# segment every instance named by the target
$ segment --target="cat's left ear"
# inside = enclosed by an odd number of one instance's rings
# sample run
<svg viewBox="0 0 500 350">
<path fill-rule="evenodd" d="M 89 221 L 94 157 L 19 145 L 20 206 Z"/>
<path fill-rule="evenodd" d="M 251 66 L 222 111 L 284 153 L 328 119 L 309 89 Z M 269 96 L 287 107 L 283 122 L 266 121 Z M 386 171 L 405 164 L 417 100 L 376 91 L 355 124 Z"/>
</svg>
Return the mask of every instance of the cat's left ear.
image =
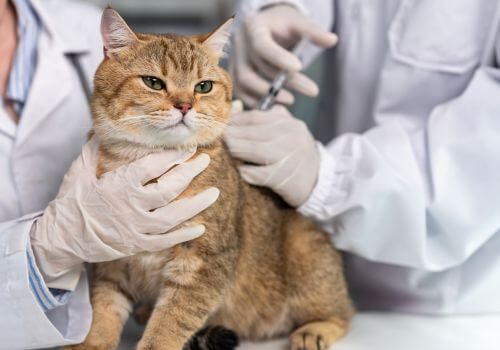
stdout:
<svg viewBox="0 0 500 350">
<path fill-rule="evenodd" d="M 199 37 L 200 42 L 205 46 L 211 49 L 219 58 L 225 56 L 224 47 L 228 44 L 231 34 L 234 20 L 234 16 L 233 16 L 213 31 L 203 36 Z"/>
</svg>

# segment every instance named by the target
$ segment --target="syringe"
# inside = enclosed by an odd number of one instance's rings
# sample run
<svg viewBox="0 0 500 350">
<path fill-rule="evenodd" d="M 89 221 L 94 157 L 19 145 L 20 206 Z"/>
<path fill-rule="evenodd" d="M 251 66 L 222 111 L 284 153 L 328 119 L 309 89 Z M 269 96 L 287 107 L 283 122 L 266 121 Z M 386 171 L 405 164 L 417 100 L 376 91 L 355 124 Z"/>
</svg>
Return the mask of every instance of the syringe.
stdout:
<svg viewBox="0 0 500 350">
<path fill-rule="evenodd" d="M 271 84 L 271 86 L 267 94 L 263 96 L 257 105 L 257 109 L 262 110 L 268 110 L 274 103 L 279 92 L 282 88 L 288 79 L 290 72 L 286 70 L 282 70 L 276 75 Z M 302 61 L 302 54 L 307 42 L 307 39 L 302 39 L 295 47 L 291 52 L 296 56 Z"/>
</svg>

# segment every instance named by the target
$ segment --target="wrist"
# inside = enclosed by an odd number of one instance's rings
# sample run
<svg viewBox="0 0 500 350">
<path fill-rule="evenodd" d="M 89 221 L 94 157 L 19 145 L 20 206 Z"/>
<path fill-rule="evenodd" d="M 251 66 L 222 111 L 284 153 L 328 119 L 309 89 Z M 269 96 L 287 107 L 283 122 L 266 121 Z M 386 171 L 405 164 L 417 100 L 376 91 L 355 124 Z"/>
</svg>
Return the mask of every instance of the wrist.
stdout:
<svg viewBox="0 0 500 350">
<path fill-rule="evenodd" d="M 52 287 L 51 282 L 60 279 L 67 273 L 71 273 L 75 275 L 77 271 L 81 271 L 84 261 L 74 254 L 65 249 L 60 249 L 59 243 L 58 227 L 56 223 L 52 222 L 52 215 L 50 215 L 50 204 L 44 214 L 34 222 L 30 232 L 30 244 L 38 267 L 47 284 Z"/>
<path fill-rule="evenodd" d="M 317 142 L 313 141 L 312 150 L 308 155 L 306 159 L 307 165 L 303 166 L 302 173 L 298 182 L 295 191 L 301 194 L 297 198 L 295 203 L 290 203 L 294 207 L 299 208 L 310 198 L 311 194 L 315 188 L 318 180 L 320 167 L 320 151 Z"/>
<path fill-rule="evenodd" d="M 342 198 L 346 196 L 345 189 L 341 186 L 340 179 L 346 167 L 343 161 L 336 161 L 333 156 L 321 143 L 317 142 L 319 161 L 317 176 L 315 184 L 308 197 L 305 201 L 297 210 L 304 215 L 321 221 L 327 218 L 328 214 L 325 212 L 325 208 L 328 207 L 327 203 L 332 200 L 332 196 L 336 198 Z"/>
</svg>

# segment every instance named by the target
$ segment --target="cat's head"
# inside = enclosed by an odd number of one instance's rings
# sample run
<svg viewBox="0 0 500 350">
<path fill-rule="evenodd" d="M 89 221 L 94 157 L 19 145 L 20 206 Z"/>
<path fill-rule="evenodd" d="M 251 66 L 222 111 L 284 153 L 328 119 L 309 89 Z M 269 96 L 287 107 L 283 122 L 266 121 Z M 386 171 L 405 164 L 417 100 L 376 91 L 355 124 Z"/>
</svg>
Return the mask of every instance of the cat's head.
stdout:
<svg viewBox="0 0 500 350">
<path fill-rule="evenodd" d="M 220 136 L 229 118 L 232 94 L 232 84 L 229 74 L 218 65 L 225 45 L 229 39 L 233 20 L 230 19 L 209 34 L 195 36 L 163 35 L 134 33 L 116 11 L 108 7 L 102 15 L 101 30 L 104 46 L 105 58 L 97 70 L 94 83 L 93 110 L 94 125 L 93 130 L 102 140 L 115 141 L 128 141 L 148 147 L 178 147 L 210 144 Z"/>
</svg>

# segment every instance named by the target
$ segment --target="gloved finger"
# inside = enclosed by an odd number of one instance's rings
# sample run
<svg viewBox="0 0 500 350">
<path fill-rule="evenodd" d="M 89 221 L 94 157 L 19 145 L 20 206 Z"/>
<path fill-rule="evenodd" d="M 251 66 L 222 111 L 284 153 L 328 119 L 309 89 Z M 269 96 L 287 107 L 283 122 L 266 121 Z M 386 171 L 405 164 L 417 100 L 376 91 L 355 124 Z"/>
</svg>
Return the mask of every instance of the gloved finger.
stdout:
<svg viewBox="0 0 500 350">
<path fill-rule="evenodd" d="M 239 172 L 241 176 L 247 183 L 258 186 L 270 187 L 276 192 L 281 195 L 280 191 L 282 183 L 282 181 L 287 181 L 290 176 L 290 173 L 282 179 L 283 177 L 283 164 L 285 163 L 282 159 L 281 161 L 267 165 L 242 165 L 238 167 Z M 295 169 L 288 169 L 293 173 Z"/>
<path fill-rule="evenodd" d="M 309 20 L 304 21 L 295 21 L 291 23 L 292 29 L 296 34 L 306 38 L 314 44 L 322 48 L 326 48 L 334 46 L 338 41 L 338 36 L 334 33 L 327 31 L 322 28 L 317 24 Z"/>
<path fill-rule="evenodd" d="M 234 96 L 240 99 L 247 107 L 254 108 L 262 97 L 269 91 L 270 83 L 268 82 L 248 67 L 242 68 L 243 73 L 235 73 L 236 75 L 234 80 L 235 88 Z M 276 98 L 276 102 L 286 104 L 292 104 L 295 98 L 289 91 L 281 90 Z M 252 88 L 257 85 L 258 89 Z"/>
<path fill-rule="evenodd" d="M 82 148 L 81 157 L 82 155 L 82 160 L 84 164 L 94 165 L 95 166 L 97 158 L 99 143 L 98 138 L 94 135 Z"/>
<path fill-rule="evenodd" d="M 97 158 L 99 143 L 97 137 L 93 136 L 87 143 L 83 145 L 81 153 L 73 162 L 66 176 L 67 177 L 71 176 L 74 174 L 80 174 L 84 171 L 88 171 L 93 173 L 95 175 L 96 170 Z"/>
<path fill-rule="evenodd" d="M 242 101 L 238 99 L 233 99 L 231 107 L 231 112 L 232 114 L 242 112 L 244 109 Z"/>
<path fill-rule="evenodd" d="M 199 237 L 204 233 L 206 229 L 204 225 L 200 224 L 199 225 L 189 226 L 182 227 L 178 229 L 164 234 L 156 235 L 140 235 L 140 239 L 137 239 L 136 245 L 143 251 L 155 252 L 170 248 L 178 244 L 189 241 L 195 239 Z"/>
<path fill-rule="evenodd" d="M 225 139 L 233 140 L 237 141 L 242 140 L 247 140 L 262 143 L 279 137 L 279 133 L 283 131 L 286 127 L 281 120 L 274 120 L 271 116 L 269 122 L 265 126 L 261 125 L 244 125 L 238 126 L 230 124 L 225 128 L 224 135 Z"/>
<path fill-rule="evenodd" d="M 312 97 L 316 97 L 319 93 L 319 89 L 316 83 L 311 79 L 302 73 L 300 72 L 290 72 L 285 86 L 302 94 L 306 96 Z M 278 74 L 278 70 L 271 66 L 267 63 L 263 61 L 256 58 L 254 63 L 257 67 L 259 71 L 267 78 L 272 79 Z"/>
<path fill-rule="evenodd" d="M 300 71 L 302 68 L 302 64 L 298 57 L 278 44 L 273 38 L 269 31 L 261 28 L 254 28 L 249 34 L 250 38 L 249 39 L 253 46 L 253 50 L 260 55 L 260 57 L 278 69 L 282 69 L 290 71 Z"/>
<path fill-rule="evenodd" d="M 210 161 L 210 157 L 204 153 L 199 155 L 194 159 L 178 165 L 160 177 L 156 183 L 149 184 L 142 188 L 143 191 L 146 196 L 144 204 L 147 206 L 147 209 L 154 209 L 165 206 L 181 194 L 196 176 L 206 169 Z"/>
<path fill-rule="evenodd" d="M 299 72 L 295 72 L 290 74 L 286 83 L 285 82 L 285 86 L 302 94 L 306 96 L 313 97 L 318 96 L 319 92 L 319 88 L 317 84 L 311 79 L 304 74 Z"/>
<path fill-rule="evenodd" d="M 241 73 L 238 77 L 238 82 L 240 81 L 243 83 L 239 85 L 248 93 L 253 96 L 255 96 L 259 99 L 266 95 L 269 91 L 271 84 L 259 75 L 253 70 L 249 67 L 246 67 Z M 294 103 L 294 97 L 288 90 L 281 89 L 275 100 L 279 103 L 290 105 Z"/>
<path fill-rule="evenodd" d="M 269 110 L 264 111 L 256 110 L 245 111 L 233 114 L 229 123 L 229 126 L 259 125 L 264 124 L 271 124 L 278 120 L 282 120 L 289 117 L 289 113 L 285 107 L 281 105 L 275 105 Z"/>
<path fill-rule="evenodd" d="M 239 90 L 235 92 L 235 96 L 241 100 L 245 106 L 250 107 L 248 108 L 253 108 L 257 105 L 258 101 L 258 98 L 247 93 L 242 90 L 239 89 Z"/>
<path fill-rule="evenodd" d="M 281 89 L 276 97 L 275 102 L 276 103 L 284 105 L 291 105 L 295 102 L 295 98 L 293 94 L 289 91 L 285 89 Z M 264 95 L 265 95 L 268 93 L 266 92 Z M 269 83 L 269 87 L 270 89 L 270 85 Z"/>
<path fill-rule="evenodd" d="M 147 231 L 142 233 L 159 234 L 166 232 L 187 220 L 195 216 L 213 204 L 218 199 L 220 192 L 218 188 L 211 187 L 192 197 L 184 198 L 174 201 L 163 207 L 157 209 L 147 215 L 149 222 L 144 227 Z"/>
<path fill-rule="evenodd" d="M 289 154 L 278 162 L 269 165 L 259 166 L 243 165 L 239 167 L 240 174 L 246 182 L 254 185 L 268 187 L 283 198 L 286 202 L 295 207 L 300 206 L 308 197 L 313 187 L 307 187 L 295 184 L 291 190 L 289 182 L 296 178 L 298 173 L 303 168 L 303 164 L 300 160 L 294 161 L 293 154 Z"/>
<path fill-rule="evenodd" d="M 134 184 L 143 185 L 153 179 L 157 178 L 165 173 L 174 166 L 182 163 L 189 159 L 194 154 L 196 150 L 195 148 L 188 150 L 171 150 L 154 153 L 133 162 L 128 165 L 118 168 L 117 171 L 125 173 L 127 178 Z"/>
<path fill-rule="evenodd" d="M 248 90 L 240 87 L 235 93 L 235 96 L 239 98 L 244 102 L 245 106 L 252 108 L 256 107 L 258 103 L 263 96 L 267 94 L 268 90 L 263 94 L 252 92 L 248 92 Z M 282 89 L 276 97 L 275 102 L 276 103 L 287 105 L 291 105 L 295 102 L 295 97 L 289 91 Z M 268 88 L 270 88 L 270 84 L 268 84 Z"/>
<path fill-rule="evenodd" d="M 238 169 L 241 176 L 246 182 L 252 185 L 261 186 L 269 186 L 268 180 L 269 176 L 270 166 L 268 165 L 242 165 L 238 167 Z"/>
<path fill-rule="evenodd" d="M 75 159 L 64 177 L 60 187 L 58 196 L 64 196 L 74 185 L 75 181 L 91 181 L 96 180 L 96 172 L 99 143 L 94 135 L 82 148 L 81 154 Z"/>
<path fill-rule="evenodd" d="M 241 98 L 245 104 L 250 107 L 256 107 L 258 100 L 267 93 L 270 87 L 270 83 L 256 73 L 248 61 L 248 53 L 243 44 L 243 36 L 241 32 L 235 34 L 234 44 L 234 48 L 233 52 L 234 56 L 234 61 L 232 67 L 235 85 L 235 95 Z M 294 102 L 294 96 L 289 92 L 285 90 L 281 90 L 276 99 L 278 103 L 291 104 Z"/>
<path fill-rule="evenodd" d="M 241 126 L 255 124 L 255 120 L 258 119 L 262 122 L 267 122 L 269 118 L 265 115 L 267 111 L 250 110 L 248 111 L 244 111 L 232 114 L 231 118 L 229 122 L 228 126 Z"/>
<path fill-rule="evenodd" d="M 270 151 L 268 143 L 258 141 L 234 138 L 229 137 L 225 137 L 225 141 L 232 156 L 238 159 L 255 164 L 264 165 L 270 164 L 276 160 L 278 152 Z"/>
</svg>

